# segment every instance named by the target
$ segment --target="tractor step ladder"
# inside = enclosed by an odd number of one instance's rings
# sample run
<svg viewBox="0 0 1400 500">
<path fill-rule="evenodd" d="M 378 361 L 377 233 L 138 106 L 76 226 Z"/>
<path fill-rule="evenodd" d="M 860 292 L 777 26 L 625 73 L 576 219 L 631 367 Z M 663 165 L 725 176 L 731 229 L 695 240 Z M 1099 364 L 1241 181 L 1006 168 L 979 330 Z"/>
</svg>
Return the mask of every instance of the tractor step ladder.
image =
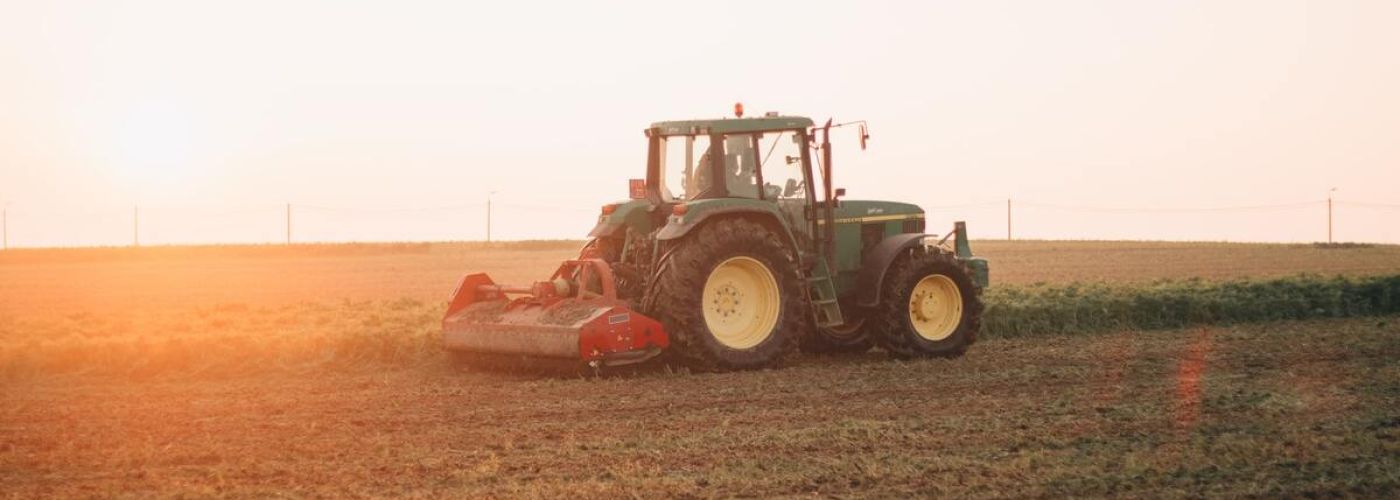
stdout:
<svg viewBox="0 0 1400 500">
<path fill-rule="evenodd" d="M 844 319 L 837 298 L 833 280 L 824 259 L 818 258 L 812 274 L 807 277 L 812 302 L 815 310 L 817 326 L 822 327 L 834 327 L 844 324 Z"/>
</svg>

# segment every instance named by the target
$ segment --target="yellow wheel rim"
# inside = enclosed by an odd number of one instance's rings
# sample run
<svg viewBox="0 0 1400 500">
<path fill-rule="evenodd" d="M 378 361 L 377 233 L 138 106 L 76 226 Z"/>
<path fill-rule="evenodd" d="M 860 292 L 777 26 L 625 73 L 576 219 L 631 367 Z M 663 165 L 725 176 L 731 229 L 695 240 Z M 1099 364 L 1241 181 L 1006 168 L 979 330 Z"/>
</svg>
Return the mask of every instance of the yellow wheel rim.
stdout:
<svg viewBox="0 0 1400 500">
<path fill-rule="evenodd" d="M 945 275 L 934 274 L 924 277 L 914 286 L 909 302 L 909 317 L 916 332 L 920 337 L 932 341 L 944 340 L 955 332 L 961 320 L 963 305 L 961 294 L 955 282 Z"/>
<path fill-rule="evenodd" d="M 705 284 L 703 294 L 703 309 L 706 326 L 715 339 L 724 346 L 735 349 L 747 349 L 758 345 L 771 336 L 780 314 L 780 294 L 774 274 L 763 264 L 752 258 L 739 256 L 724 260 L 711 272 Z"/>
</svg>

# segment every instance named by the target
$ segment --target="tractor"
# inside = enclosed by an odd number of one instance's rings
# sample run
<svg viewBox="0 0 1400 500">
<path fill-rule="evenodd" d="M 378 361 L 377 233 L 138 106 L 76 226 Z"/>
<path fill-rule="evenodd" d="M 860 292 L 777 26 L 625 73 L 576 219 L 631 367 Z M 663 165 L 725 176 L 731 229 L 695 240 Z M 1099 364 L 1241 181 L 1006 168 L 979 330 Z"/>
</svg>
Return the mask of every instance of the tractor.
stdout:
<svg viewBox="0 0 1400 500">
<path fill-rule="evenodd" d="M 869 138 L 865 121 L 817 126 L 810 118 L 772 114 L 746 118 L 738 104 L 734 118 L 656 122 L 647 128 L 646 178 L 629 181 L 629 200 L 605 205 L 578 258 L 564 262 L 549 279 L 524 286 L 497 284 L 485 273 L 466 274 L 454 292 L 443 321 L 444 348 L 464 357 L 552 358 L 599 367 L 638 363 L 658 357 L 702 372 L 777 367 L 800 351 L 829 354 L 858 353 L 877 347 L 898 359 L 959 356 L 976 340 L 983 310 L 981 292 L 989 283 L 988 261 L 972 255 L 964 223 L 957 221 L 944 237 L 925 233 L 926 212 L 911 203 L 844 199 L 845 190 L 833 186 L 832 131 L 855 124 L 862 150 Z"/>
</svg>

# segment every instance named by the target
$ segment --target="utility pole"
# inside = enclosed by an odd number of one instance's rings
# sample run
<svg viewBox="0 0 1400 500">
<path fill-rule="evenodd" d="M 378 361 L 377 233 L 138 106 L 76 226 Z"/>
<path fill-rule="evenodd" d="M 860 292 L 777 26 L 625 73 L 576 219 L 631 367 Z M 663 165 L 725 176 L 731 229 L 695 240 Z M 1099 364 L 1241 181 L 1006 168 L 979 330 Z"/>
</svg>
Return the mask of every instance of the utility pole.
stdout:
<svg viewBox="0 0 1400 500">
<path fill-rule="evenodd" d="M 133 247 L 139 247 L 139 206 L 133 206 Z"/>
<path fill-rule="evenodd" d="M 292 219 L 291 204 L 287 202 L 286 207 L 286 244 L 290 245 L 292 241 Z"/>
<path fill-rule="evenodd" d="M 1334 187 L 1329 190 L 1327 199 L 1328 215 L 1328 242 L 1329 244 L 1333 243 L 1333 194 L 1337 189 Z"/>
<path fill-rule="evenodd" d="M 491 232 L 492 220 L 492 195 L 496 194 L 496 191 L 490 191 L 488 195 L 486 207 L 486 240 L 489 244 L 492 240 Z"/>
<path fill-rule="evenodd" d="M 1008 198 L 1007 203 L 1007 239 L 1008 241 L 1012 240 L 1012 203 L 1010 198 Z"/>
</svg>

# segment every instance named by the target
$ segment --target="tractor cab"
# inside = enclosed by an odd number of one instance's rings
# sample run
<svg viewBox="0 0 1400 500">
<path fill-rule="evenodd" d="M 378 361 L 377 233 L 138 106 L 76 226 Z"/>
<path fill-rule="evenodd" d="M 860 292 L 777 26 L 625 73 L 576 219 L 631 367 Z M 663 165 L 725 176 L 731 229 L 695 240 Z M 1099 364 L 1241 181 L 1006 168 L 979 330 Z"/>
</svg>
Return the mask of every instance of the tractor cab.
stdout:
<svg viewBox="0 0 1400 500">
<path fill-rule="evenodd" d="M 820 185 L 813 168 L 814 123 L 809 117 L 770 115 L 765 117 L 657 122 L 647 129 L 648 151 L 646 198 L 649 203 L 676 216 L 673 220 L 656 220 L 659 225 L 675 224 L 674 233 L 686 232 L 691 220 L 683 216 L 691 210 L 708 213 L 715 209 L 722 209 L 731 213 L 752 210 L 775 214 L 803 254 L 812 253 L 813 236 L 818 228 L 813 222 L 820 213 L 813 210 L 822 198 L 810 186 Z"/>
<path fill-rule="evenodd" d="M 647 195 L 654 201 L 667 204 L 718 198 L 739 198 L 772 201 L 783 199 L 807 200 L 811 161 L 806 153 L 813 121 L 804 117 L 769 116 L 761 118 L 747 118 L 658 122 L 647 129 L 648 149 Z"/>
</svg>

